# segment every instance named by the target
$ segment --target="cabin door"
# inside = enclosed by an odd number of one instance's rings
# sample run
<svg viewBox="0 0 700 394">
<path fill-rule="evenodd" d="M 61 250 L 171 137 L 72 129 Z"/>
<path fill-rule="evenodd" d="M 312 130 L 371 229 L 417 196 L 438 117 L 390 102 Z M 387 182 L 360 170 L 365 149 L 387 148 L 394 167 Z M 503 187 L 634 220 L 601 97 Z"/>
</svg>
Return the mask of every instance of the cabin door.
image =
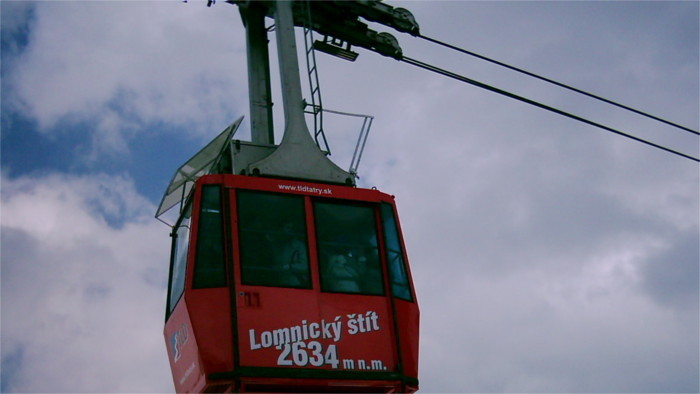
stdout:
<svg viewBox="0 0 700 394">
<path fill-rule="evenodd" d="M 386 283 L 384 279 L 386 275 L 380 245 L 377 204 L 342 200 L 317 199 L 313 203 L 316 248 L 318 256 L 320 283 L 319 304 L 321 319 L 338 324 L 338 335 L 326 346 L 331 346 L 338 359 L 337 369 L 367 372 L 393 372 L 397 370 L 395 332 Z"/>
<path fill-rule="evenodd" d="M 380 239 L 379 205 L 363 202 L 315 198 L 307 196 L 244 190 L 235 192 L 237 218 L 234 227 L 237 243 L 235 290 L 239 365 L 243 367 L 272 367 L 317 369 L 360 372 L 394 372 L 398 369 L 395 330 L 386 280 L 387 276 Z"/>
<path fill-rule="evenodd" d="M 238 190 L 234 195 L 237 215 L 234 225 L 238 252 L 234 259 L 235 265 L 235 291 L 239 365 L 243 367 L 290 367 L 322 364 L 316 353 L 320 352 L 312 342 L 320 333 L 317 294 L 314 290 L 312 264 L 309 245 L 308 201 L 304 196 L 272 193 L 248 190 Z"/>
</svg>

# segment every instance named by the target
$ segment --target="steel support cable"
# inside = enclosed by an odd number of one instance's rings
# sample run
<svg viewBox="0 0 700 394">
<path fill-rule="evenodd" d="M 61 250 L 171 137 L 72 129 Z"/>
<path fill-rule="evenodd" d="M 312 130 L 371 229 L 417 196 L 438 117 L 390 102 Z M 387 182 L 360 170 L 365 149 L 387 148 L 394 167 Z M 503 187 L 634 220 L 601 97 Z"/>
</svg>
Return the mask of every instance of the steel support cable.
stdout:
<svg viewBox="0 0 700 394">
<path fill-rule="evenodd" d="M 457 51 L 489 62 L 506 68 L 529 76 L 549 83 L 601 101 L 646 117 L 691 133 L 695 135 L 700 135 L 700 132 L 667 120 L 655 116 L 599 96 L 568 85 L 556 81 L 510 65 L 464 49 L 455 46 L 420 34 L 419 37 L 425 40 Z"/>
<path fill-rule="evenodd" d="M 403 57 L 401 60 L 409 64 L 461 81 L 505 96 L 537 107 L 605 130 L 673 154 L 692 160 L 700 163 L 700 159 L 671 149 L 601 124 L 547 105 L 535 101 L 515 94 L 483 83 L 463 76 L 411 58 Z"/>
</svg>

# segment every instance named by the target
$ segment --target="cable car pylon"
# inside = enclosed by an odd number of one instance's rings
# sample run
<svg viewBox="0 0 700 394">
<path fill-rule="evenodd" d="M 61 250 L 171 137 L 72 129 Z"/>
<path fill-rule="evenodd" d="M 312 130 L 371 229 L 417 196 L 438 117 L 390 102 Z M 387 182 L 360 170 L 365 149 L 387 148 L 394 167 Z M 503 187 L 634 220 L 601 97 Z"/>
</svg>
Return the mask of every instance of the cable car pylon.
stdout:
<svg viewBox="0 0 700 394">
<path fill-rule="evenodd" d="M 246 28 L 250 103 L 251 141 L 234 140 L 243 118 L 237 120 L 176 170 L 155 215 L 160 220 L 173 213 L 171 256 L 164 334 L 176 392 L 414 392 L 418 390 L 418 353 L 419 311 L 394 197 L 378 190 L 355 187 L 357 156 L 347 172 L 331 161 L 314 140 L 305 121 L 294 28 L 304 23 L 306 9 L 315 14 L 310 28 L 326 37 L 320 47 L 331 53 L 351 52 L 353 44 L 393 57 L 402 55 L 398 42 L 391 34 L 374 32 L 358 19 L 362 17 L 416 35 L 419 27 L 409 12 L 376 0 L 315 2 L 289 1 L 229 1 L 238 5 Z M 274 17 L 284 115 L 284 133 L 278 146 L 274 143 L 270 73 L 265 20 Z M 365 116 L 365 123 L 357 146 L 364 146 L 371 117 Z"/>
</svg>

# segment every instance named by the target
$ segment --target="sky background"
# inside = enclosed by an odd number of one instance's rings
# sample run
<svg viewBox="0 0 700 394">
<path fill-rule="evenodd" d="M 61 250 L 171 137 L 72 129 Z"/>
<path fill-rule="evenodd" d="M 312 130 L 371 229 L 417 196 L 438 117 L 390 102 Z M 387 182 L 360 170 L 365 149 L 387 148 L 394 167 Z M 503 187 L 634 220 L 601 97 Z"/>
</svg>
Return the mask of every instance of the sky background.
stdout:
<svg viewBox="0 0 700 394">
<path fill-rule="evenodd" d="M 699 172 L 697 163 L 359 48 L 360 57 L 353 63 L 321 54 L 317 55 L 325 108 L 376 116 L 359 171 L 359 184 L 396 195 L 421 311 L 420 377 L 422 392 L 697 392 L 699 388 Z M 42 2 L 2 1 L 1 312 L 2 392 L 171 392 L 173 387 L 162 333 L 169 257 L 169 228 L 152 217 L 174 170 L 248 109 L 244 30 L 237 8 L 221 1 L 209 9 L 200 1 Z M 398 2 L 388 2 L 412 10 L 424 34 L 577 87 L 699 130 L 699 2 L 682 2 Z M 698 137 L 682 131 L 397 32 L 404 54 L 699 157 Z M 336 161 L 344 168 L 361 125 L 357 119 L 326 115 L 326 132 Z M 275 89 L 277 140 L 282 129 L 281 98 Z M 245 120 L 240 138 L 246 139 L 250 125 Z"/>
</svg>

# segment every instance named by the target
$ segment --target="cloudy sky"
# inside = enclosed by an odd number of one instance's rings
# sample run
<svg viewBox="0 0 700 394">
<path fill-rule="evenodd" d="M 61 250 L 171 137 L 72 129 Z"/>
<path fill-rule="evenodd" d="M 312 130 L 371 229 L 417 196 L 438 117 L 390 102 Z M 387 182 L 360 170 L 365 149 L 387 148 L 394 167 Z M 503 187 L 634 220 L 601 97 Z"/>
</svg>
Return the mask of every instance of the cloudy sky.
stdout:
<svg viewBox="0 0 700 394">
<path fill-rule="evenodd" d="M 396 195 L 421 309 L 420 381 L 423 392 L 693 392 L 699 390 L 699 176 L 698 163 L 361 49 L 354 64 L 322 54 L 318 56 L 324 105 L 330 109 L 376 116 L 360 168 L 360 184 Z M 169 228 L 153 218 L 155 208 L 174 170 L 235 119 L 248 113 L 244 31 L 237 8 L 222 1 L 211 8 L 198 1 L 2 2 L 2 327 L 2 392 L 167 392 L 173 389 L 162 332 L 168 268 Z M 699 2 L 388 2 L 412 10 L 424 34 L 577 87 L 699 130 Z M 697 157 L 699 150 L 696 136 L 397 32 L 405 55 L 554 106 Z M 335 158 L 343 168 L 360 124 L 357 119 L 327 116 L 326 130 Z M 281 110 L 281 97 L 274 92 L 275 109 Z M 280 112 L 276 113 L 276 129 L 283 129 Z"/>
</svg>

